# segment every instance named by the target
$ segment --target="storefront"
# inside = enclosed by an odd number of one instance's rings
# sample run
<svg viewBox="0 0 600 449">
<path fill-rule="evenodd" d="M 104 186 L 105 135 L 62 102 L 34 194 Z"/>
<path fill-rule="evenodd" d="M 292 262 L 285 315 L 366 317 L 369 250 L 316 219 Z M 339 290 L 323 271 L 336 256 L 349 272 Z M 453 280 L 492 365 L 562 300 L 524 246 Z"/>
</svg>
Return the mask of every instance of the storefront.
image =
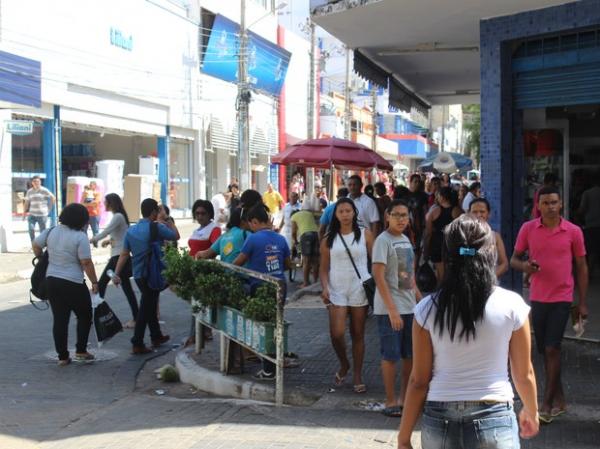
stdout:
<svg viewBox="0 0 600 449">
<path fill-rule="evenodd" d="M 591 186 L 600 166 L 600 12 L 597 1 L 581 1 L 481 22 L 482 76 L 482 144 L 481 155 L 482 175 L 487 197 L 497 206 L 491 223 L 501 230 L 506 245 L 511 248 L 521 223 L 530 218 L 534 193 L 540 186 L 546 173 L 555 174 L 563 194 L 564 216 L 581 225 L 581 215 L 577 213 L 582 192 Z M 513 275 L 507 282 L 515 286 L 520 283 L 520 276 Z"/>
</svg>

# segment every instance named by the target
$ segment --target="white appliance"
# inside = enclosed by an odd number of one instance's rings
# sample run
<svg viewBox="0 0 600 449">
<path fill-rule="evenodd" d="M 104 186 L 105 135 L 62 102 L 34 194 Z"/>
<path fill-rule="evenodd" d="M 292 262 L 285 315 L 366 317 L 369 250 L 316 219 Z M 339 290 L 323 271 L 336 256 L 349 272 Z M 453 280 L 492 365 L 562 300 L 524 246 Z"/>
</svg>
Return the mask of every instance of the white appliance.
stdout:
<svg viewBox="0 0 600 449">
<path fill-rule="evenodd" d="M 96 162 L 96 176 L 103 181 L 103 183 L 106 188 L 106 193 L 115 193 L 122 197 L 124 193 L 123 188 L 124 160 L 102 160 Z"/>
<path fill-rule="evenodd" d="M 154 177 L 154 180 L 158 180 L 159 168 L 159 159 L 155 157 L 147 156 L 139 156 L 139 175 L 150 175 Z"/>
</svg>

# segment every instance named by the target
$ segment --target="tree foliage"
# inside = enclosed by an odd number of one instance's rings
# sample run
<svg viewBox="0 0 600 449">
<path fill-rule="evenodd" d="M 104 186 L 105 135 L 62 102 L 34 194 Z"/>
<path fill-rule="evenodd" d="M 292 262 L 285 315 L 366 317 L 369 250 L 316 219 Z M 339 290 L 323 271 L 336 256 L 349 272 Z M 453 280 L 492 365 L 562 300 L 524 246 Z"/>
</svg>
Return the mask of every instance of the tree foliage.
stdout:
<svg viewBox="0 0 600 449">
<path fill-rule="evenodd" d="M 480 156 L 480 133 L 481 117 L 480 104 L 471 104 L 469 105 L 463 105 L 463 129 L 466 137 L 464 147 L 465 145 L 466 154 L 471 157 L 479 168 Z"/>
</svg>

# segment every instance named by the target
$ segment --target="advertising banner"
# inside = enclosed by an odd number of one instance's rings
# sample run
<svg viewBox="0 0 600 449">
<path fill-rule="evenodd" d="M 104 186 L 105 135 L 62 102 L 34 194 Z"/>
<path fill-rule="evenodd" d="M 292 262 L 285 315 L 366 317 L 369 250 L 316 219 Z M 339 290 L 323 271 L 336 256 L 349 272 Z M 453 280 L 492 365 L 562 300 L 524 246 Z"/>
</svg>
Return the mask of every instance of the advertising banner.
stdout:
<svg viewBox="0 0 600 449">
<path fill-rule="evenodd" d="M 291 53 L 248 30 L 247 62 L 248 80 L 251 87 L 268 94 L 278 96 L 284 83 L 290 59 Z M 238 83 L 239 24 L 232 21 L 218 14 L 215 19 L 203 60 L 202 73 L 233 83 Z"/>
</svg>

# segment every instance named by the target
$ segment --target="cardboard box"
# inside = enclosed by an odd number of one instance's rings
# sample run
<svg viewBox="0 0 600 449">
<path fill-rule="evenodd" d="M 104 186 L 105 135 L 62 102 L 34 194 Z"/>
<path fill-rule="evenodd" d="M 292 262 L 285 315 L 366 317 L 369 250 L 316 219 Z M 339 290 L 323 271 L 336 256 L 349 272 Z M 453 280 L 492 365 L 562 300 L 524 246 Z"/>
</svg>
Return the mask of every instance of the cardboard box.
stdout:
<svg viewBox="0 0 600 449">
<path fill-rule="evenodd" d="M 152 198 L 156 200 L 156 201 L 160 203 L 161 201 L 161 183 L 159 182 L 154 182 L 152 188 Z"/>
<path fill-rule="evenodd" d="M 134 174 L 125 176 L 124 187 L 124 206 L 131 222 L 137 222 L 141 217 L 140 203 L 147 198 L 154 198 L 154 177 L 150 175 L 137 175 Z"/>
</svg>

